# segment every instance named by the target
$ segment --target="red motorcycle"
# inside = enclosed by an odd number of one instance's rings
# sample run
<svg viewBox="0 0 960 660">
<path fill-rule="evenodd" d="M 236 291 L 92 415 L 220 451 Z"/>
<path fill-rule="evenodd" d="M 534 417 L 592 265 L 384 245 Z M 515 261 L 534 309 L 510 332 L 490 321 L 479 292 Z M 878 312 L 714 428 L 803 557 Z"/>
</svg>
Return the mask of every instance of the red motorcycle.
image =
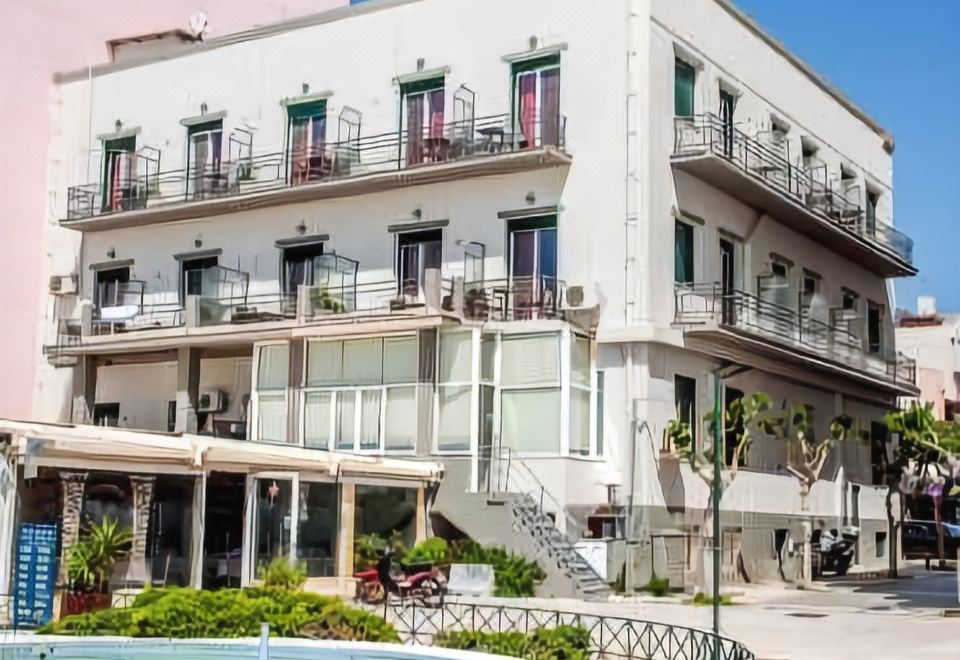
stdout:
<svg viewBox="0 0 960 660">
<path fill-rule="evenodd" d="M 397 595 L 401 598 L 414 598 L 430 604 L 441 601 L 446 589 L 446 578 L 440 570 L 430 564 L 405 566 L 399 574 L 392 572 L 395 553 L 389 550 L 377 563 L 375 568 L 357 572 L 354 576 L 358 581 L 357 588 L 357 599 L 366 602 L 380 602 L 391 594 Z"/>
</svg>

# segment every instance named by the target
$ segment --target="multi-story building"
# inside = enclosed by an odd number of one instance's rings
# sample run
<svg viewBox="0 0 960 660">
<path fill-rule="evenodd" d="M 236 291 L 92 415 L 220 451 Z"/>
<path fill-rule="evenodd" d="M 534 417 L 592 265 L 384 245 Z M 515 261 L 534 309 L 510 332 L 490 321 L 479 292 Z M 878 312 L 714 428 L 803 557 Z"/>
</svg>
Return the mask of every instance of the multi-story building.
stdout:
<svg viewBox="0 0 960 660">
<path fill-rule="evenodd" d="M 896 335 L 897 345 L 903 353 L 915 360 L 920 401 L 932 403 L 937 420 L 953 421 L 960 408 L 960 314 L 938 311 L 936 301 L 932 296 L 919 296 L 916 314 L 905 312 L 900 314 L 897 320 Z M 901 401 L 904 405 L 910 401 Z"/>
<path fill-rule="evenodd" d="M 626 0 L 587 6 L 577 0 L 372 0 L 359 5 L 207 42 L 150 61 L 64 73 L 58 78 L 59 122 L 52 154 L 49 212 L 62 227 L 47 267 L 60 286 L 47 309 L 45 419 L 233 438 L 238 450 L 342 452 L 443 462 L 445 477 L 432 506 L 434 527 L 519 547 L 532 527 L 555 526 L 549 544 L 581 592 L 596 588 L 594 571 L 611 581 L 625 560 L 630 587 L 643 584 L 653 556 L 679 584 L 692 566 L 708 488 L 666 452 L 666 424 L 679 415 L 703 443 L 717 375 L 726 401 L 758 390 L 807 408 L 817 434 L 838 414 L 853 419 L 852 439 L 842 444 L 802 506 L 787 445 L 758 437 L 721 502 L 730 579 L 796 574 L 792 549 L 803 519 L 832 528 L 850 522 L 862 528 L 858 562 L 885 565 L 886 523 L 871 465 L 887 447 L 881 416 L 899 395 L 914 392 L 911 364 L 896 354 L 887 279 L 913 273 L 910 241 L 892 227 L 891 135 L 725 0 Z M 577 542 L 593 569 L 578 566 L 560 536 Z M 493 507 L 489 491 L 520 493 L 511 507 Z"/>
</svg>

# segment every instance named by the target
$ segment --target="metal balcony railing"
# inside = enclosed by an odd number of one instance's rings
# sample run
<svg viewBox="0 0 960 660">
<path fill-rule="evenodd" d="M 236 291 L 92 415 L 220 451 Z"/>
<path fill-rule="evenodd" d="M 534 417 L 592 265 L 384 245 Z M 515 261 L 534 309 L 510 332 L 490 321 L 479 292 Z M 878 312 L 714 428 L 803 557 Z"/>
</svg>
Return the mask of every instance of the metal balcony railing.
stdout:
<svg viewBox="0 0 960 660">
<path fill-rule="evenodd" d="M 464 284 L 463 314 L 465 318 L 478 321 L 504 321 L 550 319 L 560 318 L 562 314 L 561 305 L 567 287 L 564 282 L 552 276 L 516 276 L 503 279 L 496 279 Z M 452 311 L 452 297 L 444 303 L 448 311 Z"/>
<path fill-rule="evenodd" d="M 675 285 L 675 324 L 690 327 L 712 322 L 791 348 L 799 348 L 843 365 L 878 374 L 898 383 L 915 384 L 915 360 L 891 351 L 872 352 L 864 350 L 864 341 L 846 324 L 832 324 L 813 318 L 806 312 L 779 302 L 768 300 L 740 290 L 725 288 L 719 282 Z"/>
<path fill-rule="evenodd" d="M 253 154 L 250 134 L 240 130 L 228 140 L 226 159 L 215 158 L 199 169 L 191 165 L 180 169 L 159 171 L 159 153 L 149 161 L 152 165 L 137 168 L 137 176 L 125 173 L 122 187 L 131 197 L 119 197 L 120 203 L 99 203 L 114 194 L 116 179 L 70 187 L 67 196 L 67 222 L 113 213 L 292 187 L 306 184 L 341 180 L 372 174 L 502 155 L 547 147 L 565 150 L 566 118 L 561 115 L 547 118 L 539 117 L 521 123 L 506 113 L 478 118 L 470 117 L 413 131 L 397 130 L 360 137 L 358 122 L 339 132 L 347 136 L 332 142 L 321 141 L 307 146 Z"/>
<path fill-rule="evenodd" d="M 778 132 L 761 132 L 754 136 L 748 135 L 735 126 L 728 125 L 718 116 L 708 113 L 690 117 L 675 117 L 674 122 L 675 135 L 674 156 L 698 155 L 706 152 L 723 158 L 742 171 L 777 192 L 788 197 L 837 226 L 897 255 L 902 260 L 912 264 L 913 241 L 909 237 L 875 218 L 868 218 L 864 207 L 840 183 L 830 182 L 826 165 L 815 161 L 797 166 L 789 151 L 789 142 Z"/>
</svg>

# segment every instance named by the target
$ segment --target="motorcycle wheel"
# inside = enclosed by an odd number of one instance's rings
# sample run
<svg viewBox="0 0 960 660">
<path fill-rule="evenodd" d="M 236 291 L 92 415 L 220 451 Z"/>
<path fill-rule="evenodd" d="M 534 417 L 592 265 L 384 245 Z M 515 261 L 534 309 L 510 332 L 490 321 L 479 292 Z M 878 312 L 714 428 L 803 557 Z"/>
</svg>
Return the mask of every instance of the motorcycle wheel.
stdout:
<svg viewBox="0 0 960 660">
<path fill-rule="evenodd" d="M 435 578 L 426 578 L 420 584 L 418 590 L 419 599 L 424 606 L 437 607 L 442 604 L 443 596 L 443 588 Z"/>
<path fill-rule="evenodd" d="M 386 593 L 383 584 L 379 582 L 376 582 L 368 587 L 366 598 L 367 602 L 372 603 L 380 603 L 385 599 Z"/>
</svg>

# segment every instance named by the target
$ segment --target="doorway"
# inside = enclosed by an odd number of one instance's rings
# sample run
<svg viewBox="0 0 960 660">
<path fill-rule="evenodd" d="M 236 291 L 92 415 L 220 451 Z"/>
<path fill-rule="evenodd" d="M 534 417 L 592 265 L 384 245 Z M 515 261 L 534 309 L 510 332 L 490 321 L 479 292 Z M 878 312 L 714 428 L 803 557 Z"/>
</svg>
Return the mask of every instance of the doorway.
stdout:
<svg viewBox="0 0 960 660">
<path fill-rule="evenodd" d="M 732 94 L 722 89 L 720 91 L 720 117 L 722 129 L 722 139 L 723 155 L 728 158 L 733 157 L 734 135 L 734 114 L 736 97 Z"/>
<path fill-rule="evenodd" d="M 204 589 L 241 586 L 244 508 L 245 496 L 245 475 L 221 472 L 211 472 L 206 479 L 203 549 L 203 564 L 202 585 Z"/>
<path fill-rule="evenodd" d="M 736 281 L 735 248 L 733 242 L 722 237 L 719 241 L 721 280 L 721 294 L 722 298 L 721 313 L 721 322 L 725 325 L 736 325 Z"/>
</svg>

